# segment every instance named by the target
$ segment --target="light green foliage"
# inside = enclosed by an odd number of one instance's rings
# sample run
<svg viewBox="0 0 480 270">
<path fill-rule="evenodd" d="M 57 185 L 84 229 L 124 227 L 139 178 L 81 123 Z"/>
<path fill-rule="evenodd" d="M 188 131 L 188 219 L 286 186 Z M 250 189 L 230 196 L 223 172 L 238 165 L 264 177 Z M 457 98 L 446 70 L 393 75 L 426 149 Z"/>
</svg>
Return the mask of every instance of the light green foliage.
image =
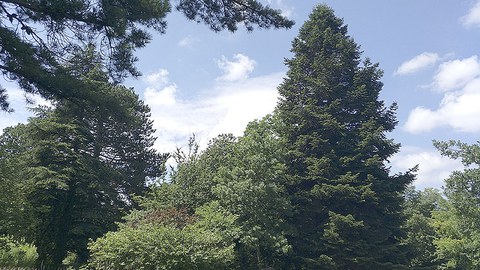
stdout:
<svg viewBox="0 0 480 270">
<path fill-rule="evenodd" d="M 462 220 L 465 216 L 448 203 L 441 209 L 433 214 L 434 220 L 433 225 L 435 229 L 437 236 L 434 242 L 436 249 L 436 254 L 439 261 L 442 263 L 438 269 L 461 269 L 470 270 L 477 269 L 480 265 L 480 258 L 479 254 L 480 246 L 480 236 L 477 226 L 468 222 L 467 220 Z"/>
<path fill-rule="evenodd" d="M 449 178 L 445 180 L 446 184 L 444 193 L 448 200 L 444 207 L 434 213 L 434 225 L 438 236 L 434 242 L 437 249 L 437 255 L 440 260 L 445 261 L 442 265 L 440 269 L 462 269 L 471 270 L 480 268 L 480 175 L 480 145 L 477 144 L 471 145 L 457 141 L 442 142 L 434 141 L 434 144 L 441 153 L 441 154 L 454 159 L 460 159 L 466 167 L 463 171 L 456 171 L 451 174 Z"/>
<path fill-rule="evenodd" d="M 14 240 L 12 236 L 0 236 L 0 268 L 5 267 L 10 268 L 31 267 L 35 266 L 36 260 L 38 257 L 35 246 L 24 241 L 18 241 Z"/>
<path fill-rule="evenodd" d="M 222 167 L 229 166 L 233 161 L 231 157 L 234 155 L 234 149 L 237 138 L 230 134 L 223 134 L 212 140 L 206 150 L 200 154 L 196 151 L 192 151 L 185 157 L 177 156 L 178 167 L 172 176 L 172 182 L 185 190 L 183 197 L 186 201 L 184 202 L 186 206 L 193 209 L 218 198 L 213 192 L 213 188 L 223 180 L 216 178 L 217 173 Z M 194 142 L 191 142 L 192 147 L 194 147 Z"/>
<path fill-rule="evenodd" d="M 281 142 L 275 132 L 274 127 L 276 119 L 268 115 L 263 120 L 251 122 L 245 130 L 245 135 L 239 139 L 232 149 L 232 153 L 229 159 L 218 171 L 215 176 L 215 180 L 218 184 L 213 188 L 213 192 L 222 206 L 240 217 L 237 223 L 242 229 L 237 249 L 240 257 L 240 266 L 245 269 L 262 269 L 268 267 L 282 267 L 282 260 L 292 250 L 286 238 L 289 227 L 286 222 L 291 210 L 290 203 L 284 185 L 285 167 L 283 163 L 283 157 Z"/>
<path fill-rule="evenodd" d="M 88 265 L 88 269 L 169 269 L 174 270 L 205 269 L 231 269 L 234 261 L 234 240 L 237 236 L 238 230 L 234 224 L 237 217 L 229 213 L 220 207 L 218 203 L 213 202 L 198 209 L 196 213 L 198 221 L 180 228 L 168 224 L 154 223 L 145 224 L 138 226 L 125 226 L 115 232 L 110 232 L 89 245 L 92 256 Z"/>
<path fill-rule="evenodd" d="M 147 220 L 165 220 L 165 216 L 175 215 L 183 221 L 185 213 L 197 211 L 206 205 L 216 204 L 230 214 L 236 216 L 235 227 L 239 230 L 235 234 L 235 246 L 236 267 L 243 269 L 262 269 L 268 267 L 282 268 L 285 256 L 292 250 L 286 238 L 289 227 L 286 222 L 291 212 L 290 203 L 284 185 L 284 170 L 282 144 L 275 131 L 276 118 L 269 116 L 262 120 L 250 123 L 242 137 L 236 138 L 231 135 L 222 135 L 212 140 L 206 150 L 199 153 L 193 137 L 188 152 L 177 151 L 176 156 L 179 165 L 172 175 L 171 182 L 165 182 L 154 188 L 140 203 L 142 210 L 132 212 L 127 218 L 127 224 L 143 224 Z M 194 222 L 192 226 L 199 226 L 202 220 Z M 233 233 L 226 228 L 222 232 L 229 234 Z"/>
<path fill-rule="evenodd" d="M 288 237 L 294 251 L 291 268 L 320 269 L 404 269 L 408 263 L 400 241 L 404 234 L 401 228 L 404 219 L 401 214 L 402 194 L 406 187 L 414 179 L 411 172 L 391 176 L 386 161 L 399 150 L 399 145 L 387 138 L 386 134 L 394 129 L 397 123 L 395 115 L 396 103 L 388 107 L 378 97 L 383 85 L 381 81 L 382 71 L 367 59 L 362 61 L 360 48 L 348 34 L 346 25 L 325 5 L 316 7 L 292 43 L 293 57 L 285 62 L 289 68 L 287 76 L 279 88 L 281 98 L 276 110 L 280 121 L 278 133 L 285 143 L 287 188 L 295 213 L 289 222 L 297 231 Z"/>
<path fill-rule="evenodd" d="M 220 167 L 224 166 L 228 163 L 233 152 L 233 148 L 237 138 L 231 135 L 221 135 L 211 141 L 206 149 L 200 154 L 194 136 L 190 139 L 188 152 L 178 149 L 173 155 L 177 163 L 177 167 L 172 169 L 171 180 L 160 184 L 152 189 L 145 199 L 140 199 L 143 210 L 164 209 L 173 207 L 180 208 L 185 208 L 192 212 L 198 207 L 203 205 L 216 199 L 212 189 L 218 182 L 215 176 Z"/>
</svg>

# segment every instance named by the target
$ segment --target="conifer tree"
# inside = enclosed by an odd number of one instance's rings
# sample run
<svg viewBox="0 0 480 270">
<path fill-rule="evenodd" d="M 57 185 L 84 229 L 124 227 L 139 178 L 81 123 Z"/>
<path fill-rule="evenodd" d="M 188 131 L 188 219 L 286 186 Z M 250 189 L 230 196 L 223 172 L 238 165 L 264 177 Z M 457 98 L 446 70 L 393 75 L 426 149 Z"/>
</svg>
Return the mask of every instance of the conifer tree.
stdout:
<svg viewBox="0 0 480 270">
<path fill-rule="evenodd" d="M 84 263 L 88 258 L 87 244 L 91 239 L 95 239 L 108 231 L 116 228 L 116 222 L 136 205 L 132 198 L 135 195 L 143 195 L 148 189 L 147 182 L 163 175 L 164 171 L 164 163 L 168 155 L 159 153 L 152 147 L 155 141 L 149 107 L 141 101 L 132 89 L 108 83 L 106 73 L 93 64 L 89 67 L 81 66 L 87 70 L 84 80 L 107 100 L 118 103 L 123 111 L 115 111 L 111 108 L 98 106 L 87 101 L 80 103 L 68 101 L 57 102 L 54 108 L 37 108 L 37 117 L 30 118 L 28 123 L 9 128 L 0 138 L 0 162 L 3 171 L 10 168 L 5 166 L 18 160 L 23 161 L 14 167 L 20 172 L 0 178 L 1 182 L 12 182 L 17 181 L 26 194 L 26 204 L 33 223 L 31 229 L 21 228 L 28 233 L 19 232 L 18 235 L 33 234 L 33 239 L 39 253 L 38 266 L 42 269 L 59 269 L 68 253 L 77 257 L 73 263 L 78 264 Z M 19 226 L 18 218 L 13 217 L 9 219 L 0 215 L 0 221 L 12 221 L 12 225 L 5 226 L 6 233 Z"/>
<path fill-rule="evenodd" d="M 396 103 L 387 108 L 378 97 L 383 85 L 380 80 L 382 71 L 368 60 L 362 61 L 360 48 L 347 33 L 347 28 L 328 6 L 320 5 L 313 12 L 300 30 L 298 37 L 294 39 L 292 50 L 294 57 L 285 61 L 289 69 L 286 78 L 279 88 L 281 98 L 276 110 L 282 122 L 278 132 L 286 143 L 288 175 L 287 188 L 295 211 L 291 221 L 297 232 L 291 235 L 289 241 L 293 248 L 292 269 L 404 269 L 407 262 L 399 242 L 404 234 L 400 228 L 403 221 L 401 214 L 402 193 L 413 179 L 412 172 L 391 176 L 386 161 L 399 150 L 399 145 L 386 137 L 386 133 L 392 131 L 397 123 L 395 115 Z"/>
<path fill-rule="evenodd" d="M 95 101 L 95 89 L 91 89 L 63 68 L 64 63 L 86 44 L 93 43 L 102 56 L 102 65 L 106 67 L 112 80 L 120 82 L 129 75 L 136 76 L 140 75 L 134 64 L 138 60 L 134 54 L 135 50 L 143 47 L 151 41 L 153 32 L 164 33 L 167 27 L 166 17 L 173 6 L 189 20 L 205 23 L 213 31 L 228 30 L 234 33 L 242 23 L 249 32 L 256 26 L 260 28 L 289 28 L 295 23 L 281 15 L 281 11 L 273 9 L 257 0 L 181 0 L 177 1 L 163 0 L 41 0 L 1 0 L 0 5 L 0 73 L 17 82 L 26 92 L 36 94 L 51 100 L 75 99 Z M 0 110 L 11 111 L 8 100 L 7 89 L 0 86 Z"/>
</svg>

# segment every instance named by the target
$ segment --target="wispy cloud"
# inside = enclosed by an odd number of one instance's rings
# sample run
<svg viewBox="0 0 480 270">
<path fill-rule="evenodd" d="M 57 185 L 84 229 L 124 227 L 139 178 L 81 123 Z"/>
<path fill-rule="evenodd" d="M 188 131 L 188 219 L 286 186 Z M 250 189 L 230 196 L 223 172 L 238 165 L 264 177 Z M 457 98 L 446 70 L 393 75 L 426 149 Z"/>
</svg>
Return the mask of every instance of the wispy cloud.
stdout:
<svg viewBox="0 0 480 270">
<path fill-rule="evenodd" d="M 443 92 L 443 98 L 437 109 L 434 110 L 423 107 L 416 107 L 411 111 L 404 127 L 406 131 L 416 134 L 430 131 L 439 127 L 449 127 L 461 132 L 480 132 L 480 92 L 480 63 L 477 59 L 477 55 L 466 59 L 458 59 L 441 64 L 437 72 L 433 78 L 433 88 Z"/>
<path fill-rule="evenodd" d="M 191 36 L 190 35 L 185 37 L 178 42 L 178 46 L 182 47 L 191 48 L 192 48 L 194 43 L 195 43 L 195 39 Z"/>
<path fill-rule="evenodd" d="M 254 60 L 249 58 L 249 57 L 242 54 L 235 54 L 233 57 L 233 61 L 228 60 L 225 56 L 222 56 L 222 59 L 217 62 L 218 67 L 223 71 L 223 75 L 217 79 L 223 81 L 232 82 L 240 80 L 244 80 L 248 78 L 248 76 L 253 70 L 256 63 Z"/>
<path fill-rule="evenodd" d="M 460 20 L 464 27 L 468 28 L 473 27 L 480 27 L 480 0 L 478 0 L 474 6 L 470 9 L 466 15 L 460 18 Z"/>
<path fill-rule="evenodd" d="M 401 152 L 397 154 L 391 159 L 392 171 L 395 172 L 404 172 L 413 167 L 419 164 L 419 169 L 417 173 L 417 178 L 414 184 L 417 188 L 422 189 L 429 187 L 441 188 L 444 184 L 444 180 L 455 170 L 461 170 L 463 167 L 460 161 L 450 159 L 440 155 L 438 151 L 432 150 L 428 150 L 416 147 L 402 147 Z"/>
<path fill-rule="evenodd" d="M 151 87 L 157 87 L 157 88 L 165 85 L 169 83 L 169 74 L 168 70 L 164 69 L 160 69 L 156 72 L 151 73 L 146 76 L 145 76 L 143 80 Z"/>
<path fill-rule="evenodd" d="M 425 52 L 421 54 L 420 54 L 409 60 L 401 64 L 395 72 L 394 74 L 397 75 L 402 75 L 411 74 L 417 72 L 426 68 L 432 66 L 440 59 L 439 55 L 435 53 Z"/>
</svg>

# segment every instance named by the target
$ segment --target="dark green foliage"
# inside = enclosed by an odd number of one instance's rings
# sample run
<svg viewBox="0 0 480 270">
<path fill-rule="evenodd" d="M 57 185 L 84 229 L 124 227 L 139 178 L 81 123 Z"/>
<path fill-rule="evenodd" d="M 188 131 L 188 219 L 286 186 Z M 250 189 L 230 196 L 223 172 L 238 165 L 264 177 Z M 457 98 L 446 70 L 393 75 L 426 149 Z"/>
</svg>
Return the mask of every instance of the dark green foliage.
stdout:
<svg viewBox="0 0 480 270">
<path fill-rule="evenodd" d="M 25 179 L 23 171 L 26 166 L 26 161 L 23 154 L 26 150 L 26 146 L 21 135 L 25 132 L 24 126 L 20 125 L 19 126 L 6 128 L 0 138 L 0 235 L 15 235 L 17 239 L 24 238 L 29 241 L 33 241 L 33 236 L 32 227 L 34 223 L 31 206 L 28 202 L 26 194 L 31 190 Z"/>
<path fill-rule="evenodd" d="M 155 1 L 136 0 L 132 1 L 94 1 L 86 0 L 64 1 L 28 1 L 1 1 L 0 6 L 0 16 L 2 23 L 0 30 L 0 44 L 2 51 L 0 59 L 0 67 L 3 73 L 19 83 L 27 92 L 37 93 L 48 99 L 76 98 L 96 100 L 89 96 L 92 89 L 88 89 L 88 85 L 82 85 L 80 80 L 70 74 L 62 67 L 66 59 L 68 59 L 86 43 L 96 43 L 98 47 L 107 57 L 102 60 L 115 81 L 120 80 L 128 74 L 139 75 L 133 65 L 135 58 L 132 52 L 137 48 L 143 47 L 151 38 L 147 32 L 148 28 L 163 32 L 166 26 L 165 17 L 170 10 L 170 4 L 167 0 Z M 72 91 L 74 85 L 77 91 Z"/>
<path fill-rule="evenodd" d="M 12 112 L 12 110 L 8 101 L 8 96 L 6 93 L 6 89 L 0 87 L 0 110 L 8 112 Z"/>
<path fill-rule="evenodd" d="M 102 1 L 84 0 L 55 0 L 45 1 L 23 0 L 0 1 L 0 69 L 3 74 L 16 81 L 28 92 L 38 94 L 48 99 L 58 100 L 63 99 L 75 99 L 95 101 L 94 94 L 95 90 L 64 69 L 65 61 L 71 57 L 86 44 L 93 44 L 103 56 L 101 62 L 107 69 L 111 79 L 117 83 L 129 75 L 140 76 L 134 65 L 136 59 L 134 51 L 145 46 L 151 39 L 150 29 L 164 34 L 167 24 L 165 17 L 171 9 L 170 0 L 106 0 Z M 179 2 L 176 8 L 192 20 L 203 21 L 216 31 L 226 28 L 235 32 L 237 24 L 243 22 L 249 31 L 254 23 L 263 29 L 272 26 L 289 28 L 294 23 L 281 16 L 280 12 L 264 6 L 255 0 L 243 1 L 212 1 L 191 0 Z M 0 88 L 0 109 L 9 110 L 7 96 L 4 90 Z"/>
<path fill-rule="evenodd" d="M 359 48 L 347 33 L 347 27 L 335 16 L 330 8 L 321 5 L 316 8 L 302 27 L 298 36 L 293 42 L 293 58 L 286 61 L 289 71 L 279 90 L 281 97 L 277 110 L 281 123 L 279 133 L 286 145 L 288 181 L 286 185 L 294 210 L 294 215 L 290 222 L 296 229 L 296 233 L 289 237 L 294 250 L 293 269 L 404 269 L 408 263 L 399 244 L 405 233 L 400 229 L 403 221 L 401 214 L 402 193 L 414 177 L 411 173 L 389 176 L 389 169 L 385 164 L 392 155 L 398 151 L 399 145 L 386 138 L 386 132 L 392 131 L 397 123 L 395 116 L 396 103 L 386 109 L 383 102 L 378 100 L 382 85 L 380 81 L 382 73 L 376 65 L 367 60 L 361 63 Z"/>
<path fill-rule="evenodd" d="M 202 21 L 208 25 L 215 32 L 227 29 L 232 32 L 237 30 L 238 24 L 243 23 L 248 31 L 253 31 L 253 25 L 257 25 L 262 28 L 269 28 L 273 26 L 275 28 L 289 28 L 293 26 L 294 22 L 283 17 L 280 11 L 272 9 L 267 6 L 263 6 L 259 1 L 253 0 L 230 0 L 226 1 L 222 0 L 209 0 L 205 1 L 191 0 L 180 0 L 176 8 L 184 13 L 187 18 L 198 22 Z"/>
</svg>

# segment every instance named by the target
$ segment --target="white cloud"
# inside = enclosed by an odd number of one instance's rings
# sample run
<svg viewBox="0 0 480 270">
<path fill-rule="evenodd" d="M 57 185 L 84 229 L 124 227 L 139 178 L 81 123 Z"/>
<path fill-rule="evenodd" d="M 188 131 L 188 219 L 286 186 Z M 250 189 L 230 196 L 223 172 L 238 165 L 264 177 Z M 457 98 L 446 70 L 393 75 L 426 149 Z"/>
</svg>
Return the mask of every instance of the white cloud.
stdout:
<svg viewBox="0 0 480 270">
<path fill-rule="evenodd" d="M 249 57 L 242 54 L 235 54 L 233 57 L 234 61 L 230 61 L 224 56 L 222 56 L 222 59 L 217 62 L 218 67 L 223 70 L 223 75 L 217 79 L 223 81 L 232 82 L 247 79 L 249 74 L 252 72 L 256 63 L 254 60 L 249 58 Z"/>
<path fill-rule="evenodd" d="M 443 98 L 437 109 L 434 110 L 422 107 L 416 107 L 411 111 L 404 127 L 407 132 L 415 133 L 427 132 L 439 127 L 448 127 L 461 132 L 480 132 L 480 92 L 480 63 L 477 59 L 477 55 L 466 59 L 449 61 L 441 64 L 436 74 L 433 79 L 433 84 L 436 89 L 440 89 L 443 93 Z"/>
<path fill-rule="evenodd" d="M 417 173 L 417 178 L 414 184 L 418 189 L 423 189 L 427 187 L 441 188 L 444 184 L 444 180 L 455 170 L 461 170 L 463 166 L 460 161 L 451 159 L 440 155 L 437 151 L 427 150 L 415 147 L 402 147 L 401 151 L 391 159 L 392 171 L 395 172 L 404 172 L 418 164 L 420 169 Z"/>
<path fill-rule="evenodd" d="M 418 107 L 412 110 L 405 125 L 405 129 L 409 132 L 416 133 L 426 132 L 438 127 L 449 127 L 461 132 L 480 132 L 480 79 L 474 79 L 467 84 L 461 91 L 450 93 L 445 93 L 444 97 L 438 109 L 434 110 Z"/>
<path fill-rule="evenodd" d="M 157 142 L 156 148 L 163 152 L 172 152 L 176 146 L 183 146 L 187 143 L 188 137 L 195 133 L 203 148 L 209 140 L 222 133 L 232 133 L 238 136 L 242 134 L 249 121 L 260 118 L 273 111 L 277 101 L 277 92 L 276 88 L 282 80 L 284 73 L 275 73 L 269 75 L 249 78 L 232 82 L 228 81 L 216 81 L 212 89 L 208 91 L 209 95 L 204 95 L 194 99 L 181 99 L 176 96 L 182 91 L 175 84 L 171 83 L 160 88 L 149 86 L 145 89 L 144 96 L 145 102 L 151 107 L 153 124 L 156 131 Z"/>
<path fill-rule="evenodd" d="M 477 59 L 476 55 L 462 60 L 458 59 L 442 63 L 439 68 L 434 78 L 433 84 L 434 88 L 443 92 L 447 91 L 456 90 L 466 85 L 470 81 L 476 77 L 480 75 L 480 63 Z"/>
<path fill-rule="evenodd" d="M 12 87 L 7 89 L 8 100 L 15 111 L 21 111 L 26 109 L 26 107 L 34 107 L 38 105 L 45 106 L 52 106 L 52 103 L 41 97 L 42 96 L 26 93 L 22 90 L 17 87 Z"/>
<path fill-rule="evenodd" d="M 224 84 L 217 84 L 214 92 L 220 93 L 210 100 L 218 112 L 224 112 L 217 123 L 210 131 L 208 137 L 212 138 L 222 133 L 230 132 L 236 135 L 242 135 L 245 127 L 252 120 L 260 118 L 273 111 L 278 99 L 277 88 L 283 77 L 283 73 L 276 73 L 265 76 L 252 78 L 241 82 Z"/>
<path fill-rule="evenodd" d="M 480 27 L 480 1 L 477 1 L 477 2 L 469 11 L 466 15 L 460 18 L 460 20 L 464 26 L 468 28 L 471 27 Z"/>
<path fill-rule="evenodd" d="M 441 123 L 439 116 L 432 111 L 428 109 L 421 107 L 417 107 L 411 111 L 408 119 L 405 125 L 405 129 L 409 132 L 415 134 L 423 132 L 430 131 Z"/>
<path fill-rule="evenodd" d="M 8 127 L 14 126 L 14 125 L 18 124 L 18 121 L 13 120 L 9 115 L 5 115 L 8 113 L 2 111 L 1 113 L 0 111 L 0 115 L 2 119 L 2 120 L 0 123 L 0 135 L 3 134 L 3 130 Z"/>
<path fill-rule="evenodd" d="M 0 135 L 2 134 L 4 129 L 7 127 L 13 126 L 19 123 L 19 121 L 18 117 L 15 117 L 14 113 L 9 113 L 2 111 L 0 111 L 0 120 L 1 118 L 0 125 Z"/>
<path fill-rule="evenodd" d="M 168 79 L 169 74 L 168 70 L 164 69 L 160 69 L 156 72 L 154 72 L 147 75 L 144 79 L 144 80 L 150 87 L 154 87 L 156 88 L 161 87 L 169 83 L 169 77 Z"/>
<path fill-rule="evenodd" d="M 439 60 L 439 58 L 438 54 L 434 53 L 425 52 L 401 64 L 394 74 L 397 75 L 404 75 L 414 73 L 433 65 Z"/>
<path fill-rule="evenodd" d="M 169 81 L 169 74 L 168 70 L 164 69 L 159 69 L 158 71 L 147 75 L 144 80 L 148 86 L 144 91 L 144 99 L 148 102 L 150 106 L 171 105 L 176 103 L 175 94 L 177 90 L 177 86 Z"/>
<path fill-rule="evenodd" d="M 156 89 L 151 87 L 147 87 L 144 92 L 144 99 L 151 105 L 149 106 L 168 105 L 173 105 L 176 103 L 176 99 L 175 94 L 177 91 L 177 87 L 175 84 L 171 84 L 159 90 Z"/>
<path fill-rule="evenodd" d="M 192 48 L 195 41 L 195 40 L 191 35 L 185 37 L 178 42 L 178 46 L 182 47 L 191 48 Z"/>
</svg>

